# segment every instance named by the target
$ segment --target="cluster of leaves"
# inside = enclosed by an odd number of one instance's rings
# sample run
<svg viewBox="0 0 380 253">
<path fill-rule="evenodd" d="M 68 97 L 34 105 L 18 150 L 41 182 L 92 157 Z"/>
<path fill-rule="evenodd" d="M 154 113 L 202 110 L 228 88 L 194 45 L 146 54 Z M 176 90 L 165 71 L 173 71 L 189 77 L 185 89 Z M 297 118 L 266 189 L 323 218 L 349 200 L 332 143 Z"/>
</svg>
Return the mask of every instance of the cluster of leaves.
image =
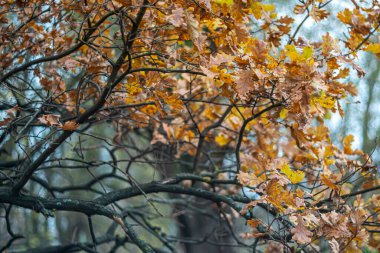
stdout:
<svg viewBox="0 0 380 253">
<path fill-rule="evenodd" d="M 376 247 L 380 238 L 367 227 L 380 222 L 378 217 L 380 196 L 365 198 L 363 194 L 379 188 L 376 172 L 368 155 L 351 147 L 355 137 L 349 135 L 344 137 L 341 144 L 333 144 L 325 123 L 336 111 L 344 118 L 342 106 L 346 97 L 357 95 L 355 84 L 346 81 L 351 71 L 362 77 L 366 72 L 355 63 L 360 51 L 366 50 L 380 56 L 380 44 L 374 40 L 380 25 L 380 4 L 376 1 L 351 1 L 350 7 L 339 11 L 335 17 L 326 10 L 331 1 L 321 0 L 300 1 L 284 16 L 276 12 L 276 6 L 256 0 L 182 0 L 162 1 L 144 0 L 28 1 L 1 1 L 0 83 L 9 91 L 16 93 L 25 92 L 26 102 L 7 107 L 6 115 L 0 125 L 5 135 L 27 119 L 23 126 L 35 126 L 50 129 L 53 136 L 61 133 L 30 166 L 23 167 L 22 175 L 16 174 L 12 193 L 18 193 L 45 159 L 71 135 L 84 133 L 89 127 L 105 119 L 113 123 L 117 133 L 114 139 L 117 144 L 127 130 L 148 129 L 152 132 L 150 144 L 174 145 L 178 159 L 188 154 L 194 157 L 192 167 L 194 173 L 201 173 L 200 164 L 206 164 L 212 172 L 224 170 L 225 162 L 217 162 L 214 153 L 221 153 L 234 164 L 232 172 L 217 174 L 222 179 L 236 178 L 240 187 L 229 188 L 229 194 L 241 194 L 241 186 L 256 194 L 257 198 L 243 207 L 240 214 L 247 219 L 252 229 L 246 236 L 279 241 L 289 248 L 295 245 L 317 249 L 320 238 L 327 240 L 335 253 L 344 250 L 354 253 L 367 244 Z M 327 31 L 321 38 L 306 39 L 298 35 L 304 22 L 309 17 L 315 26 L 328 19 L 337 18 L 349 31 L 345 39 L 340 41 Z M 282 231 L 277 231 L 269 223 L 250 216 L 257 205 L 267 207 L 283 225 Z M 354 188 L 355 180 L 364 177 L 367 183 Z M 26 73 L 34 78 L 28 84 L 21 73 Z M 68 79 L 76 77 L 77 82 L 69 84 Z M 26 83 L 27 88 L 21 90 L 19 83 Z M 305 18 L 299 25 L 296 21 L 300 17 Z M 221 186 L 218 193 L 226 193 Z"/>
</svg>

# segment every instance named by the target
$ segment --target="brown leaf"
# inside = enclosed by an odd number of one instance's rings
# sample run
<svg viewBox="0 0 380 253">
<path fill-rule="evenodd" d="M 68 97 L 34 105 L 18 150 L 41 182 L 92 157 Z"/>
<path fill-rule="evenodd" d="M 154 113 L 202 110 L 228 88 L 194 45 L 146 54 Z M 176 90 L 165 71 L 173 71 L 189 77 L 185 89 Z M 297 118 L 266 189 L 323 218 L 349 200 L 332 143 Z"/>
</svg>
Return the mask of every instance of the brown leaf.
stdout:
<svg viewBox="0 0 380 253">
<path fill-rule="evenodd" d="M 343 56 L 338 56 L 337 59 L 340 60 L 340 61 L 348 64 L 356 70 L 357 72 L 358 77 L 363 77 L 366 73 L 360 66 L 356 64 L 353 60 Z"/>
<path fill-rule="evenodd" d="M 293 12 L 296 14 L 301 14 L 305 12 L 307 8 L 307 5 L 299 5 L 297 4 L 294 9 Z"/>
<path fill-rule="evenodd" d="M 207 77 L 213 79 L 216 75 L 217 77 L 218 73 L 213 72 L 208 69 L 208 68 L 201 66 L 200 67 L 202 71 Z"/>
<path fill-rule="evenodd" d="M 332 240 L 328 241 L 329 244 L 331 248 L 332 252 L 333 253 L 338 253 L 340 252 L 339 247 L 339 243 L 333 238 Z"/>
<path fill-rule="evenodd" d="M 211 5 L 211 4 L 210 0 L 199 0 L 199 3 L 204 6 L 210 11 L 212 10 Z"/>
<path fill-rule="evenodd" d="M 297 242 L 302 244 L 309 243 L 311 242 L 311 238 L 313 234 L 314 233 L 310 232 L 304 224 L 304 222 L 301 216 L 299 214 L 297 217 L 297 225 L 295 228 L 291 229 L 291 231 L 293 234 L 293 240 L 297 241 Z"/>
<path fill-rule="evenodd" d="M 172 26 L 178 27 L 182 26 L 183 23 L 184 25 L 184 12 L 183 8 L 180 7 L 173 10 L 172 9 L 172 14 L 167 16 L 166 19 L 166 20 L 172 24 L 174 25 Z"/>
<path fill-rule="evenodd" d="M 310 15 L 316 22 L 320 22 L 321 21 L 329 16 L 329 13 L 325 10 L 321 9 L 314 5 L 313 6 L 311 12 L 310 10 Z"/>
<path fill-rule="evenodd" d="M 185 19 L 187 27 L 188 32 L 190 35 L 192 41 L 199 51 L 202 52 L 205 46 L 205 43 L 207 38 L 203 33 L 200 25 L 199 22 L 194 15 L 194 14 L 187 12 L 185 12 Z"/>
<path fill-rule="evenodd" d="M 258 84 L 253 80 L 257 80 L 257 77 L 254 72 L 250 69 L 246 70 L 242 70 L 237 73 L 237 78 L 235 79 L 236 87 L 238 93 L 241 98 L 242 98 L 246 97 L 247 93 L 248 93 L 254 90 L 257 86 Z"/>
<path fill-rule="evenodd" d="M 60 115 L 50 114 L 45 114 L 47 115 L 43 115 L 39 118 L 38 119 L 40 122 L 48 126 L 61 126 L 61 124 L 59 120 L 60 119 Z"/>
</svg>

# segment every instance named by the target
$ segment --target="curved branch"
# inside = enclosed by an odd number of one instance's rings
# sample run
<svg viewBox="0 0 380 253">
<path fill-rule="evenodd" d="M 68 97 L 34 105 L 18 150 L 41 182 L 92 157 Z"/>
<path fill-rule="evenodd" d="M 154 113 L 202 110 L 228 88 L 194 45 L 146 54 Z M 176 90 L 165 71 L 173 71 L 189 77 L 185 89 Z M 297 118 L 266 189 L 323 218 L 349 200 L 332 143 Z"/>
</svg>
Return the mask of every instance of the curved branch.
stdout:
<svg viewBox="0 0 380 253">
<path fill-rule="evenodd" d="M 0 83 L 4 82 L 6 80 L 13 75 L 21 71 L 23 71 L 32 66 L 41 63 L 45 62 L 54 61 L 62 58 L 71 54 L 76 51 L 85 44 L 85 43 L 101 24 L 108 18 L 118 12 L 116 11 L 108 13 L 102 18 L 92 27 L 89 30 L 88 28 L 88 32 L 85 36 L 81 42 L 69 49 L 59 54 L 54 55 L 46 57 L 43 57 L 33 60 L 13 69 L 5 74 L 4 76 L 0 78 Z"/>
</svg>

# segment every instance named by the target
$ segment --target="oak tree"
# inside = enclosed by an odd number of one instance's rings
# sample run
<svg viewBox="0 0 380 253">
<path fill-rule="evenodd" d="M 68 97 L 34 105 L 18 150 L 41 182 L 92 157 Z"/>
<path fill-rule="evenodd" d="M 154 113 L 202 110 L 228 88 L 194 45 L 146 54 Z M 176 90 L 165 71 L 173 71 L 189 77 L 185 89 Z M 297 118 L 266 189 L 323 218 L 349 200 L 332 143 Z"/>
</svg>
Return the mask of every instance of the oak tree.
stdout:
<svg viewBox="0 0 380 253">
<path fill-rule="evenodd" d="M 348 135 L 336 140 L 331 138 L 326 122 L 332 115 L 344 117 L 345 98 L 358 95 L 355 84 L 349 81 L 350 75 L 365 76 L 365 70 L 357 63 L 364 50 L 380 57 L 379 31 L 380 21 L 380 4 L 377 0 L 363 1 L 302 0 L 289 2 L 284 11 L 278 11 L 275 4 L 258 0 L 27 0 L 2 0 L 0 4 L 0 87 L 1 91 L 0 152 L 0 201 L 2 205 L 1 252 L 115 252 L 123 249 L 146 252 L 206 252 L 206 248 L 196 245 L 208 244 L 208 252 L 233 252 L 237 249 L 272 252 L 320 252 L 327 247 L 333 252 L 354 252 L 379 248 L 380 196 L 373 193 L 380 188 L 378 175 L 371 156 L 353 147 L 354 135 Z M 85 225 L 71 241 L 57 239 L 56 225 L 70 231 L 82 221 Z M 308 22 L 324 35 L 306 39 L 301 29 Z M 24 227 L 33 224 L 39 239 L 35 244 L 27 240 Z M 325 29 L 323 25 L 330 20 L 338 22 L 343 32 Z M 327 8 L 332 4 L 336 7 L 333 12 Z M 41 232 L 44 225 L 48 233 Z"/>
</svg>

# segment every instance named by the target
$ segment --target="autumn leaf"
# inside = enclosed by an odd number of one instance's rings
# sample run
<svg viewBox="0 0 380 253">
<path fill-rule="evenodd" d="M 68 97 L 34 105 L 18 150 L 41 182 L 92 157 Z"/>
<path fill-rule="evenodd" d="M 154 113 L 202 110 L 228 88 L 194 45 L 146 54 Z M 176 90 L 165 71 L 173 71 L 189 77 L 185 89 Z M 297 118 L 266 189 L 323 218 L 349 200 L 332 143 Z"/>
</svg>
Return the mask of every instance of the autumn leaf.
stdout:
<svg viewBox="0 0 380 253">
<path fill-rule="evenodd" d="M 97 191 L 100 206 L 88 205 L 85 214 L 113 217 L 102 205 L 114 206 L 117 201 L 123 209 L 131 196 L 123 196 L 112 202 L 117 187 L 134 194 L 141 220 L 148 220 L 156 201 L 148 201 L 143 195 L 156 193 L 163 198 L 175 190 L 180 198 L 186 198 L 189 207 L 195 203 L 185 195 L 202 197 L 210 207 L 192 208 L 192 215 L 214 215 L 219 205 L 223 210 L 223 220 L 235 230 L 234 223 L 240 215 L 247 220 L 245 238 L 258 237 L 258 249 L 264 252 L 321 250 L 329 245 L 332 251 L 358 252 L 367 246 L 376 247 L 380 242 L 375 228 L 380 222 L 378 215 L 380 198 L 362 196 L 374 194 L 380 184 L 376 170 L 376 151 L 372 156 L 354 148 L 354 135 L 345 136 L 341 143 L 326 121 L 338 113 L 343 117 L 346 104 L 358 95 L 358 83 L 376 62 L 367 65 L 362 55 L 375 58 L 380 56 L 379 29 L 380 1 L 347 1 L 307 0 L 278 7 L 277 1 L 246 0 L 242 1 L 230 0 L 159 1 L 151 0 L 27 1 L 10 0 L 1 5 L 0 22 L 1 30 L 0 61 L 2 92 L 0 131 L 3 148 L 2 156 L 5 166 L 0 177 L 0 184 L 11 185 L 9 198 L 18 208 L 13 209 L 8 224 L 12 225 L 12 216 L 18 217 L 23 206 L 23 193 L 31 189 L 39 189 L 40 167 L 53 166 L 60 170 L 50 170 L 51 177 L 43 177 L 44 188 L 51 190 L 52 195 L 79 188 L 88 194 L 106 183 L 106 191 Z M 146 236 L 137 228 L 135 237 L 127 242 L 150 252 L 150 243 L 141 242 Z M 92 170 L 93 174 L 84 173 L 89 165 L 97 166 L 106 163 L 116 168 L 121 167 L 120 173 Z M 178 201 L 165 201 L 168 206 L 165 216 L 175 220 Z M 27 198 L 38 198 L 43 204 L 56 201 L 30 190 Z M 69 184 L 58 188 L 54 186 L 58 177 Z M 73 180 L 72 166 L 78 168 L 79 180 Z M 271 242 L 282 238 L 280 247 L 271 247 Z M 65 202 L 54 206 L 70 212 Z M 72 163 L 79 160 L 86 165 L 82 168 Z M 140 169 L 137 182 L 131 176 Z M 175 242 L 168 241 L 168 247 L 176 248 Z M 12 114 L 6 110 L 18 107 Z M 113 184 L 108 176 L 116 176 Z M 85 201 L 93 201 L 90 193 Z M 84 240 L 85 246 L 93 242 Z M 260 219 L 261 211 L 266 219 Z M 122 224 L 117 216 L 116 223 Z M 87 182 L 94 183 L 94 189 Z M 359 78 L 351 78 L 356 73 Z"/>
<path fill-rule="evenodd" d="M 281 119 L 285 119 L 286 118 L 288 114 L 288 110 L 285 108 L 284 108 L 280 111 L 279 116 Z"/>
<path fill-rule="evenodd" d="M 219 134 L 219 135 L 215 137 L 215 141 L 218 145 L 223 146 L 227 145 L 230 141 L 230 140 L 227 135 L 223 134 Z"/>
<path fill-rule="evenodd" d="M 225 4 L 227 6 L 231 6 L 234 2 L 234 0 L 214 0 L 214 2 L 222 5 Z"/>
<path fill-rule="evenodd" d="M 188 12 L 185 12 L 185 20 L 190 37 L 192 41 L 199 51 L 202 52 L 205 45 L 206 37 L 203 33 L 203 32 L 200 26 L 199 22 L 193 14 Z"/>
<path fill-rule="evenodd" d="M 319 22 L 325 19 L 329 16 L 329 13 L 325 10 L 319 8 L 315 5 L 313 4 L 312 8 L 310 12 L 310 16 L 317 22 Z"/>
<path fill-rule="evenodd" d="M 350 134 L 346 136 L 345 136 L 343 140 L 343 144 L 344 152 L 347 154 L 353 154 L 354 152 L 351 147 L 352 143 L 354 140 L 354 136 Z"/>
<path fill-rule="evenodd" d="M 311 243 L 311 238 L 313 234 L 314 233 L 310 232 L 304 224 L 304 222 L 301 215 L 297 215 L 297 224 L 293 229 L 292 227 L 291 231 L 293 234 L 292 239 L 301 244 Z"/>
<path fill-rule="evenodd" d="M 367 46 L 365 50 L 371 52 L 375 54 L 379 54 L 380 52 L 380 44 L 378 43 L 371 43 L 371 44 Z"/>
<path fill-rule="evenodd" d="M 240 171 L 238 175 L 237 176 L 238 181 L 242 184 L 242 185 L 252 187 L 256 186 L 264 181 L 263 180 L 263 179 L 259 177 L 258 177 L 253 174 L 246 172 Z"/>
<path fill-rule="evenodd" d="M 350 155 L 360 155 L 364 153 L 360 150 L 353 150 L 351 146 L 354 141 L 354 136 L 350 134 L 343 138 L 343 149 L 345 154 Z"/>
<path fill-rule="evenodd" d="M 380 59 L 380 44 L 378 43 L 371 43 L 371 44 L 367 46 L 365 50 L 372 53 L 376 55 L 376 57 Z"/>
<path fill-rule="evenodd" d="M 43 115 L 37 119 L 44 124 L 48 126 L 61 126 L 61 124 L 59 120 L 60 119 L 60 115 L 50 114 L 45 114 L 47 115 Z"/>
<path fill-rule="evenodd" d="M 327 175 L 322 174 L 320 177 L 321 177 L 321 182 L 325 185 L 334 190 L 338 190 L 338 188 L 336 184 L 332 181 L 331 181 Z"/>
<path fill-rule="evenodd" d="M 351 95 L 353 96 L 357 96 L 358 94 L 357 88 L 351 83 L 346 84 L 343 88 L 346 91 Z"/>
<path fill-rule="evenodd" d="M 213 79 L 218 75 L 218 72 L 211 71 L 207 68 L 203 66 L 200 66 L 200 68 L 202 71 L 208 78 Z"/>
<path fill-rule="evenodd" d="M 322 36 L 323 43 L 322 44 L 322 54 L 327 57 L 331 55 L 334 52 L 339 53 L 341 52 L 340 48 L 338 44 L 338 40 L 333 38 L 330 34 L 329 32 L 325 34 L 327 35 Z"/>
<path fill-rule="evenodd" d="M 211 11 L 212 9 L 211 2 L 210 1 L 212 0 L 199 0 L 199 2 L 200 4 L 205 6 L 207 9 Z"/>
<path fill-rule="evenodd" d="M 290 62 L 303 63 L 307 62 L 307 64 L 311 65 L 315 62 L 314 61 L 312 58 L 314 51 L 313 47 L 309 46 L 307 46 L 303 48 L 302 53 L 298 52 L 294 44 L 290 45 L 286 45 L 285 48 L 286 49 L 285 52 L 286 56 L 292 61 Z"/>
<path fill-rule="evenodd" d="M 362 77 L 366 74 L 365 70 L 356 63 L 353 60 L 343 56 L 338 56 L 337 59 L 342 62 L 345 63 L 349 64 L 352 68 L 354 68 L 357 72 L 358 77 Z"/>
<path fill-rule="evenodd" d="M 175 27 L 179 27 L 183 25 L 184 23 L 184 16 L 185 14 L 183 8 L 180 7 L 173 10 L 172 9 L 172 14 L 166 17 L 167 21 L 174 25 Z"/>
<path fill-rule="evenodd" d="M 78 124 L 74 121 L 67 121 L 63 124 L 62 128 L 63 130 L 68 131 L 72 131 L 76 130 L 79 126 L 79 124 Z"/>
<path fill-rule="evenodd" d="M 299 170 L 292 170 L 288 164 L 284 163 L 281 167 L 280 169 L 282 173 L 284 173 L 291 182 L 293 184 L 301 183 L 305 176 L 304 172 L 303 172 Z"/>
<path fill-rule="evenodd" d="M 252 219 L 250 220 L 248 220 L 247 223 L 251 228 L 255 228 L 262 223 L 261 222 L 260 220 Z"/>
<path fill-rule="evenodd" d="M 256 38 L 253 38 L 248 40 L 244 46 L 244 52 L 250 55 L 253 60 L 257 63 L 260 64 L 264 64 L 267 59 L 268 54 L 270 50 L 267 43 Z"/>
<path fill-rule="evenodd" d="M 332 240 L 328 241 L 329 244 L 332 251 L 332 253 L 340 253 L 340 249 L 339 244 L 334 238 Z"/>
<path fill-rule="evenodd" d="M 150 116 L 153 116 L 157 111 L 157 107 L 154 105 L 148 105 L 143 107 L 142 106 L 141 111 L 144 113 Z"/>
<path fill-rule="evenodd" d="M 124 6 L 128 6 L 129 5 L 129 1 L 127 0 L 114 0 L 117 2 L 123 5 Z"/>
<path fill-rule="evenodd" d="M 235 84 L 236 82 L 236 88 L 240 97 L 244 98 L 247 94 L 248 93 L 254 90 L 258 85 L 258 83 L 254 80 L 257 80 L 257 77 L 255 73 L 251 70 L 240 70 L 236 75 Z"/>
<path fill-rule="evenodd" d="M 350 24 L 352 20 L 352 12 L 348 9 L 347 8 L 343 11 L 338 13 L 337 18 L 342 22 L 346 24 Z"/>
<path fill-rule="evenodd" d="M 293 12 L 296 14 L 303 14 L 306 10 L 308 6 L 306 4 L 304 5 L 299 5 L 297 4 L 294 9 Z"/>
<path fill-rule="evenodd" d="M 322 91 L 319 97 L 313 97 L 312 102 L 314 104 L 320 105 L 322 107 L 327 109 L 331 109 L 335 107 L 335 102 L 333 98 L 326 95 L 324 91 Z"/>
</svg>

